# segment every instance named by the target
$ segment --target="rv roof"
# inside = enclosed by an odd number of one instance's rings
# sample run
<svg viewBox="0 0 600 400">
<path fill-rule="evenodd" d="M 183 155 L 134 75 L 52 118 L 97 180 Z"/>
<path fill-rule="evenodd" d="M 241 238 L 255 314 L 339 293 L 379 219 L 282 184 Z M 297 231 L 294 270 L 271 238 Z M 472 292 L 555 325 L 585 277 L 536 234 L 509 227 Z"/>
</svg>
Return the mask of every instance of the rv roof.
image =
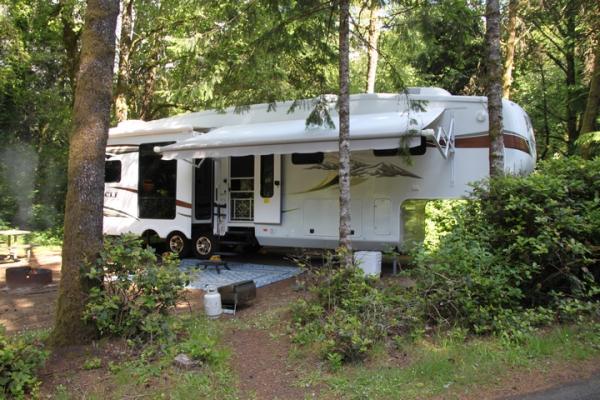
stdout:
<svg viewBox="0 0 600 400">
<path fill-rule="evenodd" d="M 216 128 L 231 125 L 287 121 L 295 119 L 305 119 L 314 107 L 316 99 L 304 99 L 300 100 L 279 102 L 270 104 L 266 103 L 252 105 L 240 111 L 232 107 L 220 111 L 216 110 L 210 110 L 183 114 L 175 116 L 152 121 L 131 120 L 122 122 L 110 130 L 110 137 L 119 137 L 184 132 L 190 130 L 198 132 L 204 132 Z M 351 114 L 363 114 L 377 112 L 395 112 L 407 109 L 409 99 L 420 101 L 426 100 L 433 101 L 437 98 L 447 102 L 449 97 L 457 101 L 465 100 L 472 101 L 479 98 L 472 97 L 452 96 L 445 90 L 438 88 L 409 88 L 406 94 L 358 94 L 350 96 L 351 108 Z M 327 100 L 333 106 L 337 100 L 337 95 L 327 95 Z"/>
</svg>

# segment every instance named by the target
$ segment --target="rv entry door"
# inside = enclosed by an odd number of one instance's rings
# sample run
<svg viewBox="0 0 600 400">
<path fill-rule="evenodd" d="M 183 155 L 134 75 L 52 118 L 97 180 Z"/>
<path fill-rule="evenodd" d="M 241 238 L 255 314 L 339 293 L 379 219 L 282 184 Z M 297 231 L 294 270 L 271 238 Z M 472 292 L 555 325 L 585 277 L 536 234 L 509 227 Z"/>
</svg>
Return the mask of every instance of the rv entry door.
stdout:
<svg viewBox="0 0 600 400">
<path fill-rule="evenodd" d="M 270 155 L 255 156 L 255 171 L 256 177 L 254 181 L 254 223 L 281 224 L 281 155 Z"/>
</svg>

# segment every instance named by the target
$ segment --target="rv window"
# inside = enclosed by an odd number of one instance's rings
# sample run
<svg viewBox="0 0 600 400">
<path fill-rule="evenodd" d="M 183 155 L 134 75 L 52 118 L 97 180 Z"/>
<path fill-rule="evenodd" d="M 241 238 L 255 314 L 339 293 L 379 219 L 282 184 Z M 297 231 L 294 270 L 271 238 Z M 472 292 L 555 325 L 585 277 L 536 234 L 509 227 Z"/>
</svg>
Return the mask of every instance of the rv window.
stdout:
<svg viewBox="0 0 600 400">
<path fill-rule="evenodd" d="M 213 159 L 204 159 L 199 166 L 194 167 L 195 180 L 194 191 L 195 195 L 194 200 L 194 212 L 196 220 L 211 220 L 213 208 L 212 202 L 213 196 Z"/>
<path fill-rule="evenodd" d="M 316 153 L 292 153 L 292 163 L 296 165 L 313 164 L 319 164 L 323 162 L 324 158 L 324 155 L 321 151 Z"/>
<path fill-rule="evenodd" d="M 115 183 L 120 182 L 121 178 L 121 161 L 117 160 L 111 161 L 105 161 L 105 183 Z"/>
<path fill-rule="evenodd" d="M 426 152 L 426 141 L 425 137 L 421 137 L 420 145 L 415 147 L 410 147 L 407 154 L 416 156 L 417 155 L 424 155 Z M 374 156 L 378 157 L 382 157 L 395 156 L 401 153 L 399 148 L 392 148 L 394 149 L 389 149 L 373 150 Z"/>
<path fill-rule="evenodd" d="M 395 148 L 391 149 L 387 149 L 373 150 L 373 152 L 374 156 L 379 157 L 383 157 L 394 156 L 398 155 L 399 151 L 399 149 L 398 148 Z"/>
<path fill-rule="evenodd" d="M 411 147 L 409 150 L 409 154 L 412 155 L 423 155 L 426 153 L 427 147 L 426 138 L 423 136 L 421 136 L 421 142 L 419 146 L 415 147 Z"/>
<path fill-rule="evenodd" d="M 262 198 L 269 198 L 273 197 L 274 191 L 274 155 L 261 155 L 260 178 L 260 193 Z"/>
<path fill-rule="evenodd" d="M 174 142 L 164 142 L 162 143 L 148 143 L 140 145 L 139 150 L 139 175 L 138 198 L 138 212 L 140 218 L 163 219 L 174 219 L 176 212 L 176 194 L 177 160 L 162 160 L 160 155 L 155 153 L 152 149 L 156 146 L 163 146 Z"/>
</svg>

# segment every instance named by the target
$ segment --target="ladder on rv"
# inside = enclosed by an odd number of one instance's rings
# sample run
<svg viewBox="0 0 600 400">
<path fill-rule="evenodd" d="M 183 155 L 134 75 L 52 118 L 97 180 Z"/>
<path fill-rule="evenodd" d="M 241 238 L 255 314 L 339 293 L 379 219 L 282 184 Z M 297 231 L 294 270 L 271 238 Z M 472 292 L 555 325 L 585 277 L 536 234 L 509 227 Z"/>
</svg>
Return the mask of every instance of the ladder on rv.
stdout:
<svg viewBox="0 0 600 400">
<path fill-rule="evenodd" d="M 449 123 L 447 129 L 442 123 L 435 129 L 431 129 L 429 133 L 428 137 L 431 138 L 445 160 L 446 159 L 454 154 L 455 148 L 454 116 L 452 117 Z"/>
</svg>

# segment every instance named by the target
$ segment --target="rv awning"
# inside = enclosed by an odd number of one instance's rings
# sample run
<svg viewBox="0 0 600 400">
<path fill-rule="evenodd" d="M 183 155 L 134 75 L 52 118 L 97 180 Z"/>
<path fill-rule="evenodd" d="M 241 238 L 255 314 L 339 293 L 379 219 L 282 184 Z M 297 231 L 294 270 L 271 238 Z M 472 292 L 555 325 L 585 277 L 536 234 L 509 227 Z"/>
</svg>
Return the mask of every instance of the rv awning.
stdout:
<svg viewBox="0 0 600 400">
<path fill-rule="evenodd" d="M 228 126 L 222 127 L 167 146 L 156 147 L 155 151 L 162 154 L 164 159 L 216 158 L 234 156 L 323 152 L 333 152 L 338 150 L 338 129 L 323 127 L 307 128 L 304 118 L 295 120 Z M 431 108 L 424 111 L 391 112 L 353 115 L 350 119 L 350 142 L 351 150 L 382 149 L 417 146 L 420 142 L 416 138 L 412 144 L 411 138 L 425 134 L 423 130 L 429 128 L 443 112 L 444 108 Z"/>
</svg>

